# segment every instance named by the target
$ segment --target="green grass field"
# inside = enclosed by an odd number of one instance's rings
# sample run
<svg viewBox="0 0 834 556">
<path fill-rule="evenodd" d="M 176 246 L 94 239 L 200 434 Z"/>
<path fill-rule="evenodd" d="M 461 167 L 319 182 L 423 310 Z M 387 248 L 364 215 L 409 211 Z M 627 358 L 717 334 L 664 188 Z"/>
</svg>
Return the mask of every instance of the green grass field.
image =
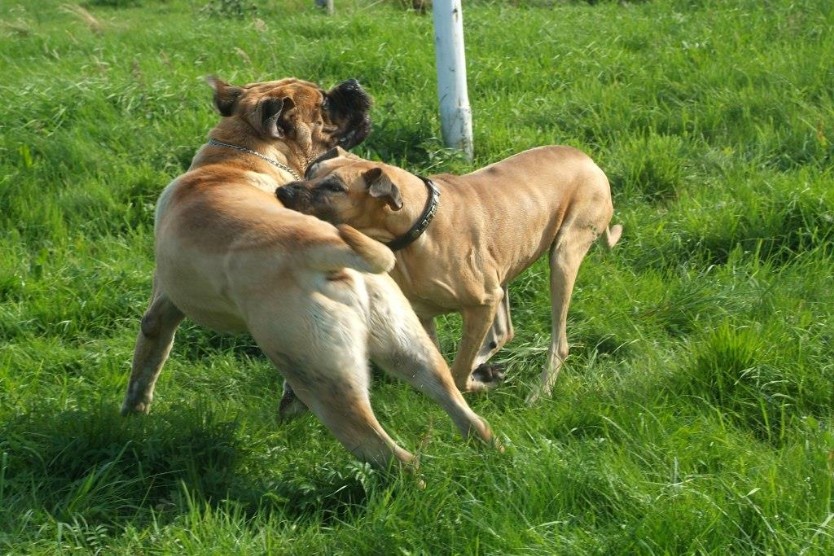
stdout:
<svg viewBox="0 0 834 556">
<path fill-rule="evenodd" d="M 79 5 L 60 0 L 0 2 L 0 448 L 0 552 L 12 554 L 833 554 L 834 539 L 834 4 L 827 0 L 466 1 L 464 19 L 476 151 L 472 164 L 442 147 L 438 121 L 431 17 L 404 10 L 398 1 L 336 0 L 336 14 L 328 18 L 308 0 L 89 0 Z M 509 370 L 505 385 L 470 402 L 492 425 L 507 447 L 504 454 L 464 444 L 441 409 L 405 386 L 382 377 L 375 380 L 373 403 L 382 423 L 405 448 L 419 452 L 424 490 L 410 476 L 386 476 L 357 463 L 311 415 L 283 425 L 276 417 L 282 379 L 248 338 L 221 337 L 188 323 L 181 327 L 149 417 L 124 419 L 118 415 L 139 322 L 151 290 L 153 204 L 163 186 L 184 169 L 215 121 L 206 74 L 241 83 L 296 75 L 328 86 L 355 76 L 375 98 L 373 134 L 355 152 L 422 172 L 467 171 L 529 147 L 553 143 L 570 144 L 589 152 L 609 175 L 624 238 L 610 254 L 594 247 L 580 271 L 568 324 L 572 351 L 551 398 L 528 409 L 523 401 L 544 362 L 550 324 L 545 260 L 534 265 L 511 288 L 517 338 L 496 356 Z M 460 322 L 451 317 L 440 323 L 445 355 L 454 354 Z"/>
</svg>

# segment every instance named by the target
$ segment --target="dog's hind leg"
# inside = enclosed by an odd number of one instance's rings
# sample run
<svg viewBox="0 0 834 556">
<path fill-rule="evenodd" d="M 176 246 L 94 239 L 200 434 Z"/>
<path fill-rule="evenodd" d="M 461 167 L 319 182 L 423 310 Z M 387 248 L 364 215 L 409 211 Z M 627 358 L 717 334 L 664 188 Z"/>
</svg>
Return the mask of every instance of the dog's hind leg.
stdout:
<svg viewBox="0 0 834 556">
<path fill-rule="evenodd" d="M 552 334 L 545 367 L 541 374 L 539 382 L 527 398 L 527 404 L 533 404 L 542 396 L 549 396 L 556 381 L 562 364 L 569 354 L 569 346 L 566 333 L 566 322 L 573 289 L 582 261 L 597 236 L 593 228 L 572 223 L 563 226 L 550 250 L 550 275 Z"/>
<path fill-rule="evenodd" d="M 320 373 L 314 371 L 286 373 L 295 394 L 322 422 L 345 448 L 359 459 L 385 470 L 393 463 L 400 463 L 411 469 L 416 463 L 414 456 L 397 445 L 381 426 L 373 412 L 370 402 L 367 387 L 368 376 L 367 363 L 363 362 L 361 368 L 345 369 L 344 374 Z"/>
<path fill-rule="evenodd" d="M 494 444 L 494 437 L 488 424 L 471 409 L 454 383 L 448 366 L 440 353 L 423 328 L 406 299 L 389 275 L 376 275 L 365 278 L 371 300 L 371 336 L 369 346 L 371 359 L 388 373 L 405 381 L 437 403 L 446 411 L 465 438 L 474 437 L 489 444 Z"/>
<path fill-rule="evenodd" d="M 315 414 L 346 449 L 360 459 L 381 468 L 387 468 L 393 461 L 412 466 L 415 457 L 395 443 L 382 427 L 373 413 L 368 394 L 370 375 L 367 359 L 368 327 L 368 301 L 361 281 L 352 287 L 349 280 L 332 281 L 328 289 L 313 296 L 291 291 L 277 299 L 262 299 L 247 309 L 247 322 L 255 341 L 281 372 L 295 397 Z M 291 327 L 278 325 L 277 320 L 282 313 L 296 315 Z"/>
<path fill-rule="evenodd" d="M 400 463 L 411 469 L 415 464 L 414 456 L 397 445 L 379 423 L 371 407 L 368 392 L 369 372 L 364 356 L 350 361 L 340 358 L 333 362 L 340 368 L 310 368 L 306 362 L 288 360 L 282 356 L 274 357 L 268 345 L 263 349 L 281 370 L 290 386 L 294 396 L 315 414 L 342 445 L 356 457 L 381 469 L 386 469 L 393 463 Z"/>
<path fill-rule="evenodd" d="M 133 413 L 147 413 L 152 400 L 155 384 L 172 347 L 176 330 L 185 316 L 159 288 L 155 278 L 151 302 L 142 319 L 134 351 L 131 375 L 121 410 L 122 415 Z"/>
</svg>

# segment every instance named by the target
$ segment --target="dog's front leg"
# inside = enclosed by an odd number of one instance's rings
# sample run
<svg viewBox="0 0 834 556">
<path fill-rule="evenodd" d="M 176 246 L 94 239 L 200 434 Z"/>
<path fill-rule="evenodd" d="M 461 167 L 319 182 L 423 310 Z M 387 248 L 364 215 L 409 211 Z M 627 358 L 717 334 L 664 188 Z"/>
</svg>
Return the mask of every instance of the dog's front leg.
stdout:
<svg viewBox="0 0 834 556">
<path fill-rule="evenodd" d="M 176 329 L 184 318 L 184 314 L 175 306 L 154 280 L 154 287 L 151 303 L 142 319 L 133 357 L 132 370 L 125 398 L 121 410 L 122 415 L 133 413 L 147 413 L 152 400 L 155 383 L 172 347 Z"/>
<path fill-rule="evenodd" d="M 290 384 L 285 380 L 283 385 L 282 396 L 279 406 L 279 419 L 283 421 L 287 421 L 291 419 L 307 412 L 308 410 L 307 406 L 296 396 Z"/>
<path fill-rule="evenodd" d="M 439 349 L 440 347 L 439 341 L 437 335 L 436 326 L 435 322 L 434 317 L 430 317 L 426 318 L 420 317 L 420 322 L 423 328 L 426 332 L 436 347 Z"/>
<path fill-rule="evenodd" d="M 495 384 L 483 383 L 472 376 L 472 371 L 479 351 L 489 330 L 493 324 L 499 304 L 497 295 L 494 301 L 478 306 L 466 307 L 461 310 L 463 334 L 460 346 L 456 355 L 451 369 L 456 384 L 462 392 L 472 392 L 481 391 L 491 388 Z"/>
<path fill-rule="evenodd" d="M 485 363 L 508 342 L 514 337 L 514 329 L 512 323 L 510 312 L 509 297 L 507 286 L 503 288 L 504 294 L 500 304 L 497 309 L 495 317 L 491 327 L 488 331 L 473 363 L 473 371 Z"/>
</svg>

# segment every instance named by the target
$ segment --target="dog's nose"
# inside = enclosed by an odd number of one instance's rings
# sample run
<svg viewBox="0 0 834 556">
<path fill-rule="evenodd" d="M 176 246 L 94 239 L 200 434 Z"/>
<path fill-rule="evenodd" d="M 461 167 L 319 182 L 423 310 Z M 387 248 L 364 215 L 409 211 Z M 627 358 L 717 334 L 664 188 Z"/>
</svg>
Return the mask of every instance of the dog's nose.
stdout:
<svg viewBox="0 0 834 556">
<path fill-rule="evenodd" d="M 295 189 L 288 186 L 283 186 L 276 189 L 276 195 L 280 201 L 285 202 L 289 201 L 294 198 L 295 194 Z"/>
</svg>

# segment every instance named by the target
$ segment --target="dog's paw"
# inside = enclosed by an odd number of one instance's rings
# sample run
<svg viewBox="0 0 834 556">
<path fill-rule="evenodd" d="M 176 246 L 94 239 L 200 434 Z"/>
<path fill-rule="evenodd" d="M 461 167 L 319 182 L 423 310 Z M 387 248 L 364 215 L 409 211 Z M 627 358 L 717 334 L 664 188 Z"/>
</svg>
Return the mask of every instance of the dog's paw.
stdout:
<svg viewBox="0 0 834 556">
<path fill-rule="evenodd" d="M 482 384 L 488 388 L 494 387 L 505 380 L 505 370 L 501 365 L 484 363 L 477 367 L 472 373 L 471 380 Z"/>
<path fill-rule="evenodd" d="M 121 416 L 125 417 L 131 415 L 140 415 L 149 414 L 151 402 L 149 399 L 135 399 L 137 398 L 128 396 L 123 402 L 120 411 Z"/>
</svg>

